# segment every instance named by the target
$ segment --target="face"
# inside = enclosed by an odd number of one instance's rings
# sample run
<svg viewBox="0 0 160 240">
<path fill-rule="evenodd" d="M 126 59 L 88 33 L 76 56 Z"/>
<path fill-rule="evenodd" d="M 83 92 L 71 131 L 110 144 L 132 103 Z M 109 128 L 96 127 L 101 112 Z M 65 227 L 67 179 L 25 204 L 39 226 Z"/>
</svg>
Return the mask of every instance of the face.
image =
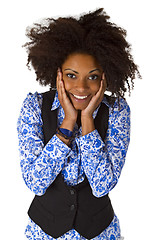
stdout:
<svg viewBox="0 0 160 240">
<path fill-rule="evenodd" d="M 103 71 L 101 67 L 94 57 L 90 55 L 86 54 L 76 53 L 78 54 L 71 54 L 62 65 L 62 71 L 64 84 L 67 94 L 76 110 L 81 110 L 85 109 L 88 105 L 92 97 L 97 93 L 99 89 Z"/>
</svg>

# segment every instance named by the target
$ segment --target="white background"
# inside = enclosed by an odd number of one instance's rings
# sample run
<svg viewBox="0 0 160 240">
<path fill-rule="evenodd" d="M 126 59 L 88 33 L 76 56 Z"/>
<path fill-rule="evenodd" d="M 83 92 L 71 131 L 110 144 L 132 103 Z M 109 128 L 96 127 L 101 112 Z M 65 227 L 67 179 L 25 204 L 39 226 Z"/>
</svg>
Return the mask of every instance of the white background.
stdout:
<svg viewBox="0 0 160 240">
<path fill-rule="evenodd" d="M 159 104 L 160 78 L 159 69 L 160 45 L 159 9 L 158 0 L 147 1 L 133 0 L 94 0 L 90 1 L 60 0 L 56 1 L 52 0 L 20 0 L 9 1 L 5 0 L 0 3 L 0 99 L 0 130 L 1 142 L 0 146 L 1 158 L 1 168 L 0 181 L 1 187 L 0 204 L 1 228 L 0 235 L 3 240 L 13 239 L 24 240 L 24 230 L 27 223 L 27 211 L 33 197 L 34 196 L 26 186 L 22 179 L 19 163 L 18 142 L 16 128 L 17 119 L 19 114 L 22 103 L 28 92 L 43 91 L 49 88 L 40 87 L 35 80 L 35 73 L 28 71 L 26 66 L 27 56 L 24 49 L 21 46 L 26 42 L 25 31 L 26 27 L 42 18 L 49 17 L 76 15 L 90 10 L 94 10 L 99 7 L 104 7 L 106 12 L 111 16 L 111 20 L 126 29 L 128 33 L 127 39 L 132 45 L 135 62 L 139 65 L 143 80 L 136 80 L 135 85 L 135 89 L 130 97 L 126 96 L 132 112 L 131 119 L 132 123 L 131 134 L 131 140 L 125 166 L 118 184 L 110 194 L 115 211 L 120 220 L 122 233 L 126 240 L 143 240 L 160 239 L 159 229 L 160 199 L 160 170 L 160 158 L 159 153 L 160 137 L 159 122 L 160 124 Z"/>
</svg>

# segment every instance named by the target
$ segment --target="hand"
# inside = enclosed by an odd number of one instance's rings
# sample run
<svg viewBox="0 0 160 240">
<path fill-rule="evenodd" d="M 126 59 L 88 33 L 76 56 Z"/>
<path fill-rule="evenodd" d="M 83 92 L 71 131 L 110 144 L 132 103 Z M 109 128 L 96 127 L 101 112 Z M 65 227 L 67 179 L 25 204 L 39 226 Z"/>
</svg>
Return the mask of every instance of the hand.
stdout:
<svg viewBox="0 0 160 240">
<path fill-rule="evenodd" d="M 77 120 L 78 111 L 76 110 L 68 97 L 65 90 L 63 79 L 62 73 L 59 68 L 57 72 L 57 84 L 58 98 L 63 109 L 65 114 L 65 117 L 63 122 L 61 126 L 62 127 L 66 128 L 72 131 Z"/>
<path fill-rule="evenodd" d="M 85 116 L 86 117 L 92 117 L 93 113 L 101 102 L 103 98 L 105 90 L 106 90 L 106 81 L 104 73 L 102 75 L 102 79 L 100 85 L 100 87 L 98 91 L 92 98 L 87 107 L 83 110 L 82 109 L 81 116 L 81 117 Z"/>
<path fill-rule="evenodd" d="M 106 90 L 106 80 L 103 72 L 102 79 L 100 85 L 100 87 L 98 91 L 92 98 L 87 107 L 83 110 L 82 109 L 81 115 L 82 131 L 82 135 L 85 135 L 95 130 L 94 120 L 93 117 L 93 113 L 98 106 L 101 102 L 103 98 L 105 90 Z"/>
</svg>

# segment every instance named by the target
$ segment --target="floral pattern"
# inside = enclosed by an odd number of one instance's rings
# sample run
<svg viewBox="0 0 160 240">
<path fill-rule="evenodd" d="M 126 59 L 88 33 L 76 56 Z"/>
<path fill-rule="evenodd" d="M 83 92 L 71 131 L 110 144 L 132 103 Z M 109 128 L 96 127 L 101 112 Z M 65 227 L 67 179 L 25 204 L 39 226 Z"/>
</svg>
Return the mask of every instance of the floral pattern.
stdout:
<svg viewBox="0 0 160 240">
<path fill-rule="evenodd" d="M 111 191 L 117 183 L 124 165 L 129 142 L 130 140 L 130 109 L 125 100 L 121 98 L 118 105 L 118 100 L 116 100 L 113 107 L 110 106 L 106 98 L 104 97 L 103 101 L 109 108 L 109 116 L 108 129 L 104 142 L 96 129 L 83 137 L 82 135 L 82 129 L 76 125 L 74 129 L 74 139 L 70 148 L 66 145 L 55 135 L 51 138 L 49 142 L 44 146 L 43 132 L 42 128 L 43 124 L 41 116 L 42 94 L 36 92 L 33 94 L 29 93 L 24 101 L 20 114 L 17 127 L 19 140 L 20 162 L 23 177 L 25 182 L 29 189 L 39 196 L 44 194 L 46 190 L 55 179 L 58 174 L 62 172 L 65 182 L 69 185 L 74 185 L 78 184 L 84 180 L 85 174 L 87 177 L 94 196 L 101 197 L 105 195 Z M 105 239 L 116 240 L 120 239 L 120 228 L 117 216 L 116 215 L 108 228 L 93 240 Z M 27 238 L 39 240 L 53 240 L 55 239 L 45 233 L 30 219 L 25 232 Z M 64 112 L 58 99 L 58 93 L 56 93 L 51 110 L 58 109 L 58 125 L 61 125 L 64 118 Z M 61 239 L 85 239 L 73 229 L 57 239 Z M 98 109 L 96 109 L 93 115 L 95 119 Z"/>
</svg>

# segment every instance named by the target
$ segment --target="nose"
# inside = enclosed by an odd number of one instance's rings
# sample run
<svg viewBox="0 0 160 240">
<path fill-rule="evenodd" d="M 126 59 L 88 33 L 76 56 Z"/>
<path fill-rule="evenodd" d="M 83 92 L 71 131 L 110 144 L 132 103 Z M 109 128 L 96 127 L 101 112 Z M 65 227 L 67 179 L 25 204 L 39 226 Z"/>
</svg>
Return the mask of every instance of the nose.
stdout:
<svg viewBox="0 0 160 240">
<path fill-rule="evenodd" d="M 88 85 L 86 80 L 83 78 L 80 79 L 79 78 L 76 84 L 76 88 L 79 92 L 83 92 L 87 90 L 88 89 Z"/>
</svg>

